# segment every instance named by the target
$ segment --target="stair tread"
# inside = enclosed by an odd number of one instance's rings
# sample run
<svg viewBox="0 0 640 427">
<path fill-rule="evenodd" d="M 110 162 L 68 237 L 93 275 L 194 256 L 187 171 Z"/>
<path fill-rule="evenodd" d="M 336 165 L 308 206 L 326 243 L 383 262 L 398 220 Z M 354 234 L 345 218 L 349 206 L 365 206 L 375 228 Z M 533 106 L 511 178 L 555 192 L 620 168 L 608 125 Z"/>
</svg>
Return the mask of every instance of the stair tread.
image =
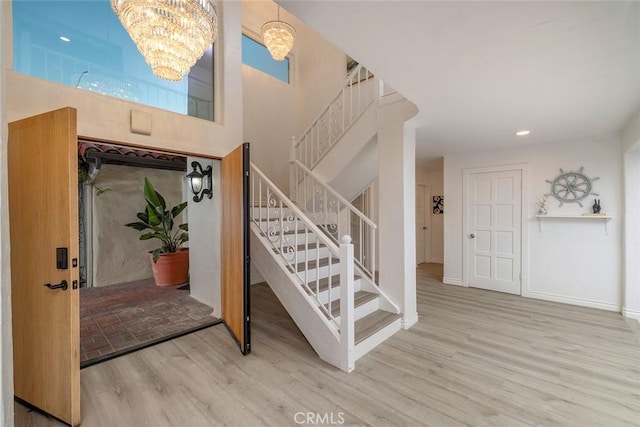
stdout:
<svg viewBox="0 0 640 427">
<path fill-rule="evenodd" d="M 355 322 L 355 343 L 356 345 L 391 323 L 400 318 L 401 315 L 381 310 L 378 310 L 360 319 Z"/>
<path fill-rule="evenodd" d="M 354 295 L 354 307 L 358 307 L 365 304 L 370 301 L 378 297 L 378 294 L 370 292 L 364 291 L 357 291 Z M 339 301 L 333 301 L 331 308 L 331 315 L 334 317 L 338 317 L 340 314 L 340 306 Z M 328 304 L 325 304 L 325 308 L 328 310 L 329 306 Z"/>
</svg>

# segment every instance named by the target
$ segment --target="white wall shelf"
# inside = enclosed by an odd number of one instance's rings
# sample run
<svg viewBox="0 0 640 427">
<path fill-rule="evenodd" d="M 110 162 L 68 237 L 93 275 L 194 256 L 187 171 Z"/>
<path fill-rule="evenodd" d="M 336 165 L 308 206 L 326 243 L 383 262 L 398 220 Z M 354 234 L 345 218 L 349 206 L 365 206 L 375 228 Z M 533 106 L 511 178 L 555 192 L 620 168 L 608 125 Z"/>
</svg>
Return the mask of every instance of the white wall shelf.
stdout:
<svg viewBox="0 0 640 427">
<path fill-rule="evenodd" d="M 607 223 L 614 217 L 606 215 L 536 215 L 535 217 L 537 218 L 539 226 L 539 232 L 543 232 L 543 225 L 542 227 L 543 220 L 590 220 L 588 221 L 598 220 L 603 221 L 605 229 L 605 234 L 608 235 L 608 230 Z"/>
</svg>

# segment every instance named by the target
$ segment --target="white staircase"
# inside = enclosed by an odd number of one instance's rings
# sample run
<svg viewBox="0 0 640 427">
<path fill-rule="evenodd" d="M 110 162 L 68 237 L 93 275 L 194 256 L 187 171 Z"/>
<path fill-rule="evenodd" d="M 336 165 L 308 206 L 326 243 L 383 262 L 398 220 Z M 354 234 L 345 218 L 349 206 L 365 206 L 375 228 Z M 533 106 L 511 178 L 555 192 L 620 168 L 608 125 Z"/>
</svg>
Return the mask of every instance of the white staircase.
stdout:
<svg viewBox="0 0 640 427">
<path fill-rule="evenodd" d="M 251 250 L 253 262 L 321 359 L 347 372 L 353 371 L 357 360 L 400 329 L 401 321 L 397 307 L 378 288 L 370 279 L 371 274 L 356 264 L 354 256 L 354 247 L 348 235 L 338 244 L 319 227 L 335 228 L 326 223 L 317 224 L 283 193 L 253 164 L 251 174 L 251 231 Z"/>
<path fill-rule="evenodd" d="M 290 160 L 290 199 L 267 178 L 255 165 L 251 166 L 252 233 L 251 250 L 252 261 L 319 356 L 329 363 L 348 372 L 354 369 L 355 361 L 401 329 L 401 315 L 398 306 L 377 286 L 376 247 L 377 225 L 328 184 L 331 180 L 341 180 L 348 184 L 350 197 L 361 193 L 377 175 L 377 168 L 371 169 L 371 152 L 376 150 L 376 107 L 383 92 L 381 83 L 364 68 L 358 65 L 345 81 L 338 93 L 298 140 L 293 141 Z M 358 163 L 364 160 L 366 173 Z"/>
</svg>

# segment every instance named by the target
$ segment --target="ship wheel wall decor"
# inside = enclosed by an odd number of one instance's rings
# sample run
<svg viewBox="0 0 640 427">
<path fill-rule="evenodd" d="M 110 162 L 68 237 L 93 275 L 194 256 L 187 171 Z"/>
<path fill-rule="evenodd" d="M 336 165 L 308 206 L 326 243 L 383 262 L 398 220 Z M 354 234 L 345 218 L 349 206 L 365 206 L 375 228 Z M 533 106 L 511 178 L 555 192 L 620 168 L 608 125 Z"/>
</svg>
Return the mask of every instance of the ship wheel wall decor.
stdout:
<svg viewBox="0 0 640 427">
<path fill-rule="evenodd" d="M 591 178 L 587 177 L 583 172 L 584 168 L 582 167 L 576 172 L 565 172 L 560 168 L 560 174 L 553 181 L 547 180 L 545 181 L 551 184 L 551 192 L 546 195 L 553 195 L 560 203 L 560 208 L 565 203 L 576 203 L 581 207 L 583 207 L 582 201 L 591 195 L 594 196 L 599 196 L 599 194 L 592 191 L 593 187 L 592 183 L 600 178 L 599 177 Z"/>
</svg>

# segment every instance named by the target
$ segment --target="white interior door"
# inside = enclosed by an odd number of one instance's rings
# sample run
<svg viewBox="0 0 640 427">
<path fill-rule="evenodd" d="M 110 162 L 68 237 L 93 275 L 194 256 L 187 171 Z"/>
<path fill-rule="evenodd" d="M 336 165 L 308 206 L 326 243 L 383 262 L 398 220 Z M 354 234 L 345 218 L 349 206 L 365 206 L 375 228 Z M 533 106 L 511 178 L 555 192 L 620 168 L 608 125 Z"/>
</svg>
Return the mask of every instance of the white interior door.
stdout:
<svg viewBox="0 0 640 427">
<path fill-rule="evenodd" d="M 468 224 L 466 237 L 468 246 L 467 268 L 468 286 L 521 295 L 521 228 L 522 170 L 469 174 L 467 201 Z"/>
<path fill-rule="evenodd" d="M 416 187 L 416 260 L 417 264 L 431 261 L 430 223 L 431 208 L 430 197 L 430 186 L 418 185 Z"/>
</svg>

